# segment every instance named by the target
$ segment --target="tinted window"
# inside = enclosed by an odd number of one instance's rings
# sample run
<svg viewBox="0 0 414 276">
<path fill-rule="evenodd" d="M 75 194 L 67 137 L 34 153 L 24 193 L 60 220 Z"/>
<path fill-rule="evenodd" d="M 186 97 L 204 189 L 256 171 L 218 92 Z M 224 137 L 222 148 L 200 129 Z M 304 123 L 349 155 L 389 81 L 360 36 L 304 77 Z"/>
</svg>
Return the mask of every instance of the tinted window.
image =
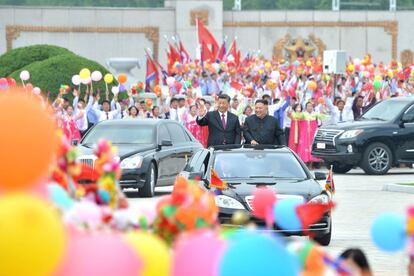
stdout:
<svg viewBox="0 0 414 276">
<path fill-rule="evenodd" d="M 202 150 L 198 151 L 192 156 L 192 157 L 189 162 L 186 166 L 184 170 L 190 172 L 195 172 L 198 166 L 197 166 L 200 156 L 203 152 Z"/>
<path fill-rule="evenodd" d="M 186 142 L 186 138 L 185 134 L 179 125 L 173 124 L 169 124 L 167 125 L 170 135 L 171 135 L 171 139 L 174 145 L 176 143 L 181 143 Z"/>
<path fill-rule="evenodd" d="M 252 176 L 274 177 L 279 178 L 295 178 L 306 179 L 307 175 L 297 159 L 291 153 L 258 152 L 239 152 L 217 153 L 214 162 L 214 168 L 218 175 L 223 178 L 238 177 L 248 178 Z"/>
<path fill-rule="evenodd" d="M 394 120 L 399 113 L 407 106 L 407 102 L 399 101 L 382 101 L 374 106 L 365 113 L 364 114 L 361 118 L 362 119 L 372 120 L 389 121 Z"/>
<path fill-rule="evenodd" d="M 158 131 L 158 138 L 159 142 L 162 142 L 164 140 L 171 140 L 171 138 L 166 126 L 164 125 L 160 125 Z"/>
<path fill-rule="evenodd" d="M 143 125 L 139 126 L 135 125 L 102 125 L 102 124 L 94 127 L 83 140 L 81 144 L 91 144 L 89 145 L 97 144 L 100 139 L 106 139 L 110 141 L 114 144 L 150 144 L 154 143 L 154 127 L 152 126 Z"/>
</svg>

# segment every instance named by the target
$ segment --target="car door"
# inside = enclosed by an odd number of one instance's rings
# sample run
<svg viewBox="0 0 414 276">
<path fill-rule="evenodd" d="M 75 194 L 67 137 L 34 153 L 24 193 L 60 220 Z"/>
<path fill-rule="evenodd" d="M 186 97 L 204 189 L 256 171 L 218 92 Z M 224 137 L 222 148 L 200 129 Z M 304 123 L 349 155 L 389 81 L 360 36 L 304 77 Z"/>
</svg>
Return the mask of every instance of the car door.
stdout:
<svg viewBox="0 0 414 276">
<path fill-rule="evenodd" d="M 176 123 L 167 123 L 167 127 L 171 136 L 172 141 L 175 154 L 174 160 L 175 166 L 175 175 L 179 174 L 184 168 L 188 160 L 192 155 L 194 150 L 189 142 L 189 138 L 182 126 Z"/>
<path fill-rule="evenodd" d="M 398 154 L 399 160 L 406 161 L 414 161 L 414 121 L 410 122 L 406 122 L 406 123 L 400 125 L 400 129 L 398 131 L 398 143 L 399 141 L 398 150 Z M 414 114 L 414 105 L 412 105 L 403 113 L 405 114 Z"/>
<path fill-rule="evenodd" d="M 171 173 L 174 169 L 175 163 L 174 165 L 175 152 L 173 147 L 169 146 L 164 146 L 156 153 L 158 160 L 158 183 L 161 187 L 161 185 L 167 185 L 172 183 L 168 183 L 171 177 Z M 163 140 L 171 141 L 171 137 L 169 132 L 165 124 L 159 124 L 158 129 L 157 142 L 160 146 Z"/>
</svg>

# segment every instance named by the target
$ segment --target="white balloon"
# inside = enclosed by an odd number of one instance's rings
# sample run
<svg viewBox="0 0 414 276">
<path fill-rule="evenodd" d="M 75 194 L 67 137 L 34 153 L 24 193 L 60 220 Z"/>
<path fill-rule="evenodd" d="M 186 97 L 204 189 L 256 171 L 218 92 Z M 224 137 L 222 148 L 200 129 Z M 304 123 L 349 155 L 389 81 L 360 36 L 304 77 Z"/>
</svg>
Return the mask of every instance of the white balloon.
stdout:
<svg viewBox="0 0 414 276">
<path fill-rule="evenodd" d="M 76 86 L 80 84 L 81 82 L 80 76 L 78 75 L 74 75 L 72 78 L 72 83 Z"/>
<path fill-rule="evenodd" d="M 169 87 L 171 87 L 175 84 L 175 80 L 176 81 L 174 77 L 167 77 L 166 82 Z"/>
<path fill-rule="evenodd" d="M 26 70 L 25 70 L 21 72 L 20 75 L 20 79 L 24 81 L 26 81 L 30 79 L 30 73 Z"/>
<path fill-rule="evenodd" d="M 113 94 L 118 94 L 119 92 L 119 87 L 115 86 L 113 86 L 111 90 Z"/>
<path fill-rule="evenodd" d="M 35 95 L 39 95 L 41 93 L 41 89 L 38 87 L 33 88 L 33 91 L 32 91 Z"/>
<path fill-rule="evenodd" d="M 102 78 L 102 73 L 99 71 L 93 71 L 91 75 L 91 79 L 96 82 L 101 80 Z"/>
<path fill-rule="evenodd" d="M 278 80 L 280 77 L 280 72 L 278 71 L 272 71 L 271 74 L 271 78 L 274 80 Z"/>
</svg>

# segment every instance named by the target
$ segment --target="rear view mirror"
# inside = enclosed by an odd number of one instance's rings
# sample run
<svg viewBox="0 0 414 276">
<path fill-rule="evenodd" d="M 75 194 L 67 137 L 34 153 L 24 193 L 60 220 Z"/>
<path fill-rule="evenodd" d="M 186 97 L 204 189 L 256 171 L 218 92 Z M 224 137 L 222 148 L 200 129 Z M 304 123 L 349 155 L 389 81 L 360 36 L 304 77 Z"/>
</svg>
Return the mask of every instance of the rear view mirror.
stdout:
<svg viewBox="0 0 414 276">
<path fill-rule="evenodd" d="M 410 113 L 405 113 L 407 114 L 403 114 L 402 119 L 401 118 L 402 123 L 409 123 L 414 122 L 414 114 Z"/>
<path fill-rule="evenodd" d="M 161 145 L 162 146 L 173 146 L 172 141 L 170 140 L 162 140 Z"/>
<path fill-rule="evenodd" d="M 327 177 L 325 173 L 321 172 L 315 172 L 314 175 L 315 175 L 315 179 L 318 180 L 326 180 L 326 176 Z"/>
</svg>

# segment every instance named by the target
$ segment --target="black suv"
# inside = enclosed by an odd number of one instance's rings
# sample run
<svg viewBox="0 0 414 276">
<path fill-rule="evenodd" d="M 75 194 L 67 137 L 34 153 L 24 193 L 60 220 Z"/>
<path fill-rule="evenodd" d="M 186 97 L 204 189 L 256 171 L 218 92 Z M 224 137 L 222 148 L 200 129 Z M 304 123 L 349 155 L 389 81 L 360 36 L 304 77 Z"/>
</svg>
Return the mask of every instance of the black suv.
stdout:
<svg viewBox="0 0 414 276">
<path fill-rule="evenodd" d="M 313 141 L 312 150 L 313 155 L 322 159 L 329 164 L 332 164 L 334 172 L 339 173 L 346 173 L 355 166 L 361 167 L 367 174 L 376 175 L 386 174 L 391 167 L 403 163 L 414 164 L 414 98 L 410 97 L 402 97 L 385 100 L 380 102 L 364 113 L 362 117 L 356 121 L 321 127 L 316 133 Z"/>
</svg>

